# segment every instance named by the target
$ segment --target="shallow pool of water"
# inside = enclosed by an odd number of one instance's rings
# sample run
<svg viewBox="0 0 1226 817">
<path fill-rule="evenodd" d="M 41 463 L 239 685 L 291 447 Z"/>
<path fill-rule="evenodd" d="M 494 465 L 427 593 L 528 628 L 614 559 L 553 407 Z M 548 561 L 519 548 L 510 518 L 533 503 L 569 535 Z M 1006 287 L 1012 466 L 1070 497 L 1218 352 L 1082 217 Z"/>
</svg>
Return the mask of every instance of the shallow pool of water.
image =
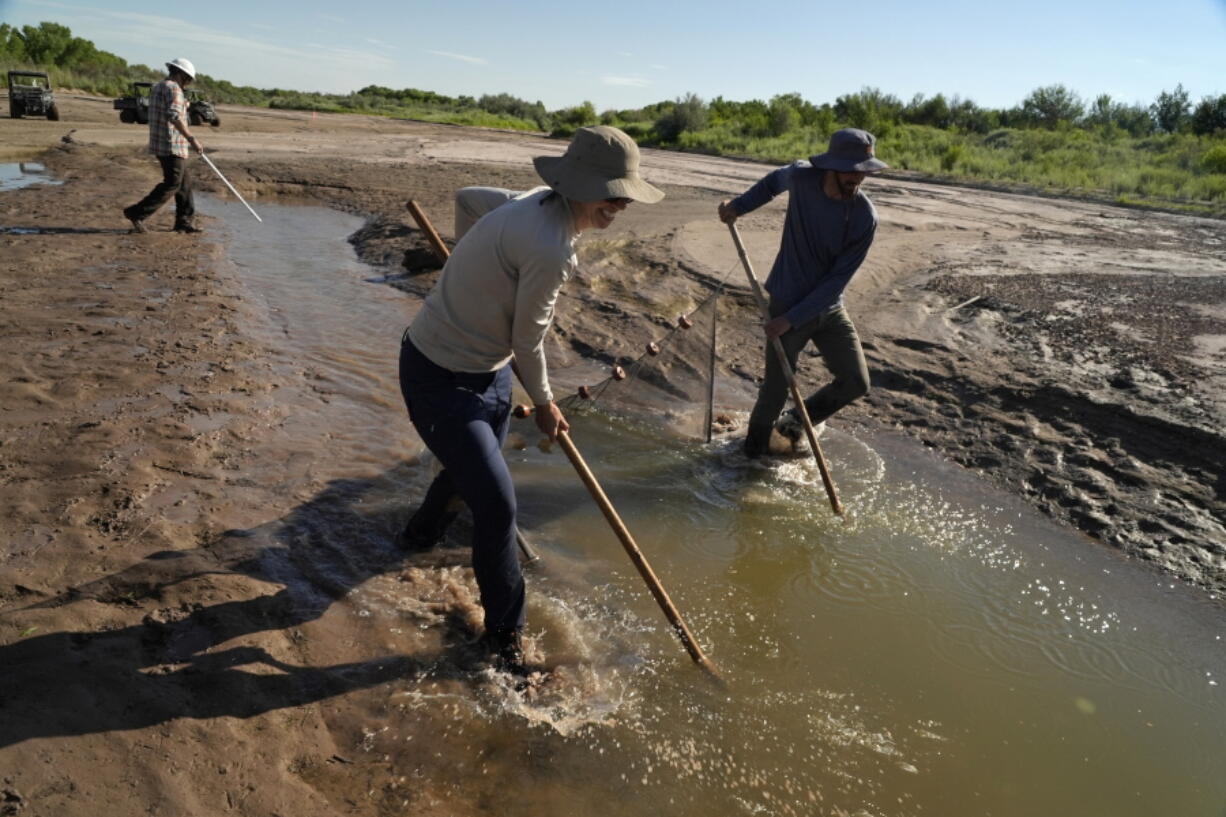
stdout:
<svg viewBox="0 0 1226 817">
<path fill-rule="evenodd" d="M 802 460 L 747 463 L 730 440 L 707 444 L 671 436 L 649 419 L 595 414 L 576 419 L 573 437 L 706 650 L 728 679 L 726 688 L 710 684 L 692 665 L 562 453 L 538 449 L 529 420 L 514 426 L 526 446 L 508 452 L 520 496 L 522 524 L 542 552 L 544 565 L 529 575 L 530 616 L 537 656 L 554 674 L 524 693 L 487 674 L 482 685 L 422 672 L 385 690 L 346 730 L 385 792 L 398 792 L 405 808 L 456 804 L 446 813 L 731 815 L 736 814 L 969 815 L 1213 815 L 1226 811 L 1223 620 L 1221 607 L 1044 518 L 906 439 L 828 432 L 822 442 L 851 518 L 832 517 L 815 470 Z M 260 204 L 261 226 L 238 205 L 206 199 L 201 210 L 225 221 L 229 254 L 247 285 L 265 301 L 265 340 L 279 350 L 275 366 L 303 373 L 333 398 L 300 422 L 297 434 L 326 434 L 327 457 L 311 466 L 319 479 L 370 473 L 360 504 L 369 511 L 399 508 L 429 480 L 428 464 L 404 467 L 416 452 L 395 382 L 397 339 L 410 311 L 407 296 L 373 282 L 343 240 L 359 221 L 327 210 Z M 361 633 L 395 648 L 399 631 L 431 621 L 405 614 L 402 583 L 378 574 L 355 582 L 342 599 Z M 317 539 L 337 545 L 295 577 L 355 573 L 338 562 L 387 548 L 386 532 L 360 537 L 321 521 Z M 258 478 L 287 479 L 285 459 Z"/>
<path fill-rule="evenodd" d="M 59 180 L 54 179 L 42 164 L 37 162 L 11 162 L 9 163 L 0 163 L 0 191 L 13 190 L 36 184 L 52 185 L 61 184 Z"/>
</svg>

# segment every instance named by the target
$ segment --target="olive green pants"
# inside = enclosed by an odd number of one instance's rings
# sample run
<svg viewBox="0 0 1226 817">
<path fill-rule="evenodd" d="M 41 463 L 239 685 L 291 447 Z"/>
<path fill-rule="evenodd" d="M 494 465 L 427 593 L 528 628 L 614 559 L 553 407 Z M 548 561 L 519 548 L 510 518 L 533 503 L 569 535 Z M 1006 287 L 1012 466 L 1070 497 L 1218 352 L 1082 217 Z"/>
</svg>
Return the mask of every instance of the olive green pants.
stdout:
<svg viewBox="0 0 1226 817">
<path fill-rule="evenodd" d="M 799 353 L 809 341 L 814 343 L 833 379 L 805 400 L 806 409 L 814 424 L 824 421 L 843 407 L 866 394 L 869 388 L 869 373 L 857 332 L 845 309 L 839 306 L 798 327 L 794 327 L 779 338 L 791 367 L 794 372 Z M 765 452 L 770 433 L 788 398 L 789 388 L 772 343 L 767 343 L 765 376 L 749 421 L 746 448 L 753 453 Z M 776 316 L 776 308 L 771 304 L 772 317 Z"/>
</svg>

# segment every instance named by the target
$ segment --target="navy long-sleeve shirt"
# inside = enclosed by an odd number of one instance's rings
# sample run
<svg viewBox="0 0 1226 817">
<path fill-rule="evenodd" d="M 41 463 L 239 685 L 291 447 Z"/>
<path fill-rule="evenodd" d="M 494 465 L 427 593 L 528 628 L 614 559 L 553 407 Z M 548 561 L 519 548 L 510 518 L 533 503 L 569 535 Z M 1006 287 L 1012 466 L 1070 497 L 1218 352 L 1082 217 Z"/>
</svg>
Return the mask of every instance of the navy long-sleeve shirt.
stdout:
<svg viewBox="0 0 1226 817">
<path fill-rule="evenodd" d="M 859 191 L 852 200 L 833 200 L 824 193 L 822 181 L 825 171 L 814 167 L 804 159 L 773 171 L 732 201 L 732 207 L 741 215 L 759 208 L 784 191 L 790 194 L 779 251 L 765 286 L 772 299 L 772 312 L 785 315 L 793 326 L 801 325 L 842 303 L 844 290 L 863 261 L 873 241 L 878 221 L 876 211 L 868 197 Z"/>
</svg>

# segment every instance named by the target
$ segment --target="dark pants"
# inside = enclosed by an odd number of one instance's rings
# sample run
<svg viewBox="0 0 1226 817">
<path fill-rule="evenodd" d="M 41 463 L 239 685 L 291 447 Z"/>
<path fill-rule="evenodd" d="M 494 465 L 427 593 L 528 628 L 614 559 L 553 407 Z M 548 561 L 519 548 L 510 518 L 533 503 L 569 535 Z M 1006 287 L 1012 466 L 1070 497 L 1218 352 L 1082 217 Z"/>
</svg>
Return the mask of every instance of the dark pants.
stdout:
<svg viewBox="0 0 1226 817">
<path fill-rule="evenodd" d="M 191 185 L 191 179 L 186 159 L 173 156 L 157 156 L 163 171 L 163 179 L 143 200 L 123 210 L 125 217 L 139 222 L 149 218 L 173 196 L 175 200 L 176 210 L 175 227 L 191 224 L 195 211 Z"/>
<path fill-rule="evenodd" d="M 400 350 L 400 384 L 410 418 L 425 444 L 445 467 L 428 490 L 425 503 L 443 510 L 453 493 L 461 496 L 473 516 L 473 566 L 481 596 L 487 630 L 523 627 L 525 615 L 525 587 L 516 548 L 516 501 L 509 469 L 501 451 L 508 432 L 511 403 L 511 372 L 508 366 L 495 372 L 474 374 L 450 371 L 434 364 L 406 339 Z"/>
<path fill-rule="evenodd" d="M 789 364 L 794 372 L 799 352 L 810 340 L 815 344 L 826 366 L 834 379 L 805 400 L 806 410 L 814 424 L 824 421 L 840 409 L 867 393 L 869 386 L 869 373 L 856 329 L 843 307 L 836 307 L 805 324 L 791 329 L 780 337 Z M 748 436 L 751 443 L 765 448 L 774 424 L 787 400 L 790 390 L 771 342 L 767 345 L 765 376 L 749 421 Z M 772 318 L 783 312 L 771 304 Z"/>
</svg>

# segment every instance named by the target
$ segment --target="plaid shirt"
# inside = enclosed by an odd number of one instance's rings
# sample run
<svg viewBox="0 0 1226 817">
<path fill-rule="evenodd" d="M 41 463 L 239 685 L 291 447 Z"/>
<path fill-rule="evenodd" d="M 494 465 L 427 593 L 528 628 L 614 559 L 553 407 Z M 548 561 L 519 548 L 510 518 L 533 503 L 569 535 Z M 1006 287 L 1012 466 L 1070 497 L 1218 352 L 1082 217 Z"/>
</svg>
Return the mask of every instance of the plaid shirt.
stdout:
<svg viewBox="0 0 1226 817">
<path fill-rule="evenodd" d="M 154 85 L 150 91 L 149 114 L 149 152 L 158 156 L 188 157 L 188 143 L 184 136 L 174 127 L 173 122 L 187 120 L 187 104 L 185 96 L 179 85 L 169 78 Z"/>
</svg>

